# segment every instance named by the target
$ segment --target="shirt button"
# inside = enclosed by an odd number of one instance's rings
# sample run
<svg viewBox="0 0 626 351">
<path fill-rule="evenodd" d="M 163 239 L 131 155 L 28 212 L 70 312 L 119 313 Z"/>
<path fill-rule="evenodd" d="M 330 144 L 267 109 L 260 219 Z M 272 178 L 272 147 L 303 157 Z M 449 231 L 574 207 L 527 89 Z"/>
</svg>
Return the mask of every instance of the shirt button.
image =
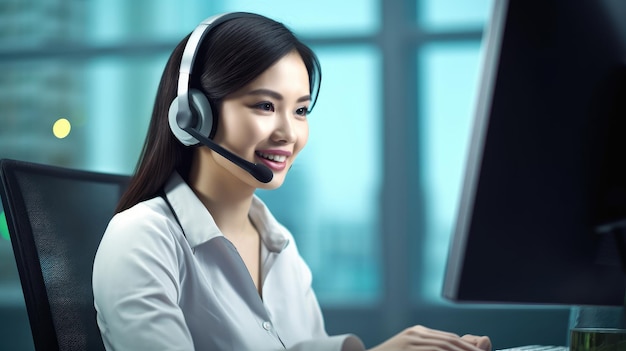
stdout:
<svg viewBox="0 0 626 351">
<path fill-rule="evenodd" d="M 268 321 L 266 321 L 262 323 L 263 328 L 268 331 L 271 330 L 271 323 Z"/>
</svg>

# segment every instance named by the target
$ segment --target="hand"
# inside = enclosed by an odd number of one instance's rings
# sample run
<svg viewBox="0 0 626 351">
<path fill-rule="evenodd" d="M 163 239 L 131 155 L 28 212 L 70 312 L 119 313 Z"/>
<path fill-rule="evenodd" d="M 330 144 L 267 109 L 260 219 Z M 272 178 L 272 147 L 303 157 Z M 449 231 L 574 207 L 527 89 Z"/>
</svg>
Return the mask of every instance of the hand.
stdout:
<svg viewBox="0 0 626 351">
<path fill-rule="evenodd" d="M 383 343 L 368 351 L 490 351 L 491 347 L 491 343 L 488 337 L 480 337 L 472 335 L 467 335 L 460 337 L 456 334 L 428 328 L 423 326 L 418 325 L 406 329 Z"/>
</svg>

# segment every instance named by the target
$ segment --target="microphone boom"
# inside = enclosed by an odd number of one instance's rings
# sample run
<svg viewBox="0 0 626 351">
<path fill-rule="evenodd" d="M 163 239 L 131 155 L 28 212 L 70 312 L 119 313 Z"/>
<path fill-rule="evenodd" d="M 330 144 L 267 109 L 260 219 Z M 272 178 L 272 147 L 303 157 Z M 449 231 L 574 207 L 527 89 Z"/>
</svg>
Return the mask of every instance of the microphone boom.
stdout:
<svg viewBox="0 0 626 351">
<path fill-rule="evenodd" d="M 273 178 L 273 173 L 269 168 L 262 164 L 254 163 L 248 161 L 238 156 L 222 147 L 207 137 L 203 136 L 196 129 L 189 127 L 182 129 L 184 130 L 203 144 L 251 174 L 254 178 L 263 183 L 269 183 Z"/>
</svg>

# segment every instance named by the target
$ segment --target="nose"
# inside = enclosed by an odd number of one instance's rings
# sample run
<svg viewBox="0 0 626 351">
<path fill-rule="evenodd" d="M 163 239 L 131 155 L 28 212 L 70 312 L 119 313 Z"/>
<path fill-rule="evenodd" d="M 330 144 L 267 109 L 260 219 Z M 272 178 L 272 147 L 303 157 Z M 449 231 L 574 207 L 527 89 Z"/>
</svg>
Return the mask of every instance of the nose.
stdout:
<svg viewBox="0 0 626 351">
<path fill-rule="evenodd" d="M 295 128 L 293 118 L 290 113 L 283 113 L 277 114 L 276 121 L 276 125 L 272 137 L 274 141 L 287 144 L 291 143 L 295 143 L 297 138 L 297 134 Z"/>
</svg>

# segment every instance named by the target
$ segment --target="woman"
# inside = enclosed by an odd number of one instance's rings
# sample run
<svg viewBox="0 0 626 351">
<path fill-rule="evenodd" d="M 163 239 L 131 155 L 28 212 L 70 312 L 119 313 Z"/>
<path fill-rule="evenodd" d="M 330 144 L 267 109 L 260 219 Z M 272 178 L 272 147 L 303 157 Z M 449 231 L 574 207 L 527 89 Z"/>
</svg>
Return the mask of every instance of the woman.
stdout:
<svg viewBox="0 0 626 351">
<path fill-rule="evenodd" d="M 167 63 L 158 91 L 146 142 L 134 177 L 104 235 L 94 262 L 93 283 L 97 319 L 106 348 L 112 350 L 364 350 L 361 341 L 354 335 L 327 336 L 321 312 L 311 285 L 311 273 L 299 254 L 292 235 L 278 223 L 254 192 L 257 188 L 274 189 L 282 184 L 290 167 L 308 140 L 307 114 L 315 103 L 321 78 L 320 65 L 314 53 L 281 24 L 259 15 L 236 13 L 208 20 L 177 46 Z M 432 349 L 481 351 L 490 348 L 488 338 L 468 335 L 463 337 L 417 326 L 408 329 L 375 348 L 380 351 Z"/>
</svg>

